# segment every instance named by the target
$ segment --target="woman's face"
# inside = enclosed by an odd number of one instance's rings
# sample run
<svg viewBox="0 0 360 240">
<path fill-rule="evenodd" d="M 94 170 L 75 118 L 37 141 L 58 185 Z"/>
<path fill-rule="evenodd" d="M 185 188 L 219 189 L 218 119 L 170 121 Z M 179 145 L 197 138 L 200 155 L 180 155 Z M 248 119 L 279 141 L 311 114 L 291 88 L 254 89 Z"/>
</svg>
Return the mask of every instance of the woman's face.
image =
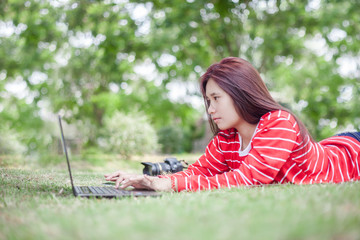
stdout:
<svg viewBox="0 0 360 240">
<path fill-rule="evenodd" d="M 220 130 L 224 130 L 232 128 L 240 129 L 241 124 L 245 121 L 239 115 L 234 107 L 234 103 L 231 97 L 221 88 L 219 86 L 214 80 L 210 78 L 206 85 L 206 98 L 208 102 L 208 112 L 213 120 L 217 125 Z"/>
</svg>

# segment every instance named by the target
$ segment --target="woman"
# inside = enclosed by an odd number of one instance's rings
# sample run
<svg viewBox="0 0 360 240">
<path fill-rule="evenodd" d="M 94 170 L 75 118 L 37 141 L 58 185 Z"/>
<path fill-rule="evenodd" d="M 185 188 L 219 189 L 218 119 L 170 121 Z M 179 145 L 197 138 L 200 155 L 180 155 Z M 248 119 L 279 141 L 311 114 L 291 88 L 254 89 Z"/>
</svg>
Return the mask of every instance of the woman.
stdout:
<svg viewBox="0 0 360 240">
<path fill-rule="evenodd" d="M 152 189 L 158 191 L 194 191 L 225 187 L 229 188 L 244 185 L 258 185 L 280 183 L 306 184 L 332 182 L 336 183 L 348 181 L 360 180 L 360 133 L 349 133 L 336 136 L 326 139 L 318 143 L 313 140 L 304 125 L 289 111 L 274 101 L 257 71 L 245 60 L 238 58 L 231 57 L 223 59 L 220 63 L 213 64 L 201 78 L 201 88 L 208 114 L 210 124 L 215 135 L 200 158 L 185 171 L 165 176 L 152 177 L 143 175 L 129 175 L 119 171 L 105 176 L 107 181 L 116 181 L 116 187 L 124 188 L 131 186 L 138 188 Z"/>
</svg>

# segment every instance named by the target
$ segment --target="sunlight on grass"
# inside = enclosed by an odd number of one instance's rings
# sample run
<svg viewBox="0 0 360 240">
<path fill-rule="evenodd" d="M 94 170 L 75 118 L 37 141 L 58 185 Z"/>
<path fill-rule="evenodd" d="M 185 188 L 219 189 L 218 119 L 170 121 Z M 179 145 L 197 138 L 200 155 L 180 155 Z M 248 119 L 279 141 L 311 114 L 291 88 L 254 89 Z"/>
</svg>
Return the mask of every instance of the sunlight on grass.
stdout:
<svg viewBox="0 0 360 240">
<path fill-rule="evenodd" d="M 76 198 L 72 196 L 68 175 L 65 166 L 55 165 L 51 168 L 26 170 L 0 168 L 0 239 L 116 239 L 266 239 L 358 239 L 360 232 L 360 182 L 351 182 L 342 184 L 292 185 L 276 185 L 250 188 L 246 187 L 191 193 L 164 193 L 160 198 L 90 199 Z M 115 166 L 127 166 L 116 163 L 91 169 L 83 169 L 79 160 L 74 166 L 74 178 L 77 184 L 101 185 L 103 181 L 103 173 Z M 163 158 L 153 157 L 156 162 Z M 142 171 L 139 168 L 132 171 Z"/>
</svg>

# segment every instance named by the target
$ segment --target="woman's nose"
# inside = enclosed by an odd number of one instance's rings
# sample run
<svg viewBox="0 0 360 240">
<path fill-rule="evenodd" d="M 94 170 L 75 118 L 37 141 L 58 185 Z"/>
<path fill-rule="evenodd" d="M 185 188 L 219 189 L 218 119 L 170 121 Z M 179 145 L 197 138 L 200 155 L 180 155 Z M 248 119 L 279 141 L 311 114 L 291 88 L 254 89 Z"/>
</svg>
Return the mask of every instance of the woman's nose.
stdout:
<svg viewBox="0 0 360 240">
<path fill-rule="evenodd" d="M 208 109 L 208 114 L 210 114 L 210 115 L 214 113 L 215 112 L 215 108 L 213 107 L 211 103 L 210 102 Z"/>
</svg>

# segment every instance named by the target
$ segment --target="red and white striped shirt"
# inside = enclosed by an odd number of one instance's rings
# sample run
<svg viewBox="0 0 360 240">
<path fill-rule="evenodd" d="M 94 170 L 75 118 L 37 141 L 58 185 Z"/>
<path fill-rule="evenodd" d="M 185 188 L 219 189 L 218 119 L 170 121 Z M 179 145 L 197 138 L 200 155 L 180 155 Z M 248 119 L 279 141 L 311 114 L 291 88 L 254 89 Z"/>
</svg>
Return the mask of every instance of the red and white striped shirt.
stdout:
<svg viewBox="0 0 360 240">
<path fill-rule="evenodd" d="M 331 182 L 336 183 L 356 180 L 360 180 L 360 143 L 353 138 L 336 136 L 326 139 L 318 143 L 308 138 L 302 142 L 298 125 L 294 117 L 289 112 L 279 110 L 266 113 L 260 120 L 250 144 L 248 153 L 241 152 L 241 138 L 236 129 L 221 131 L 214 137 L 207 147 L 205 153 L 185 171 L 165 176 L 172 179 L 173 184 L 176 177 L 178 191 L 197 191 L 216 188 L 229 188 L 244 185 L 259 185 L 277 183 L 309 184 Z"/>
</svg>

